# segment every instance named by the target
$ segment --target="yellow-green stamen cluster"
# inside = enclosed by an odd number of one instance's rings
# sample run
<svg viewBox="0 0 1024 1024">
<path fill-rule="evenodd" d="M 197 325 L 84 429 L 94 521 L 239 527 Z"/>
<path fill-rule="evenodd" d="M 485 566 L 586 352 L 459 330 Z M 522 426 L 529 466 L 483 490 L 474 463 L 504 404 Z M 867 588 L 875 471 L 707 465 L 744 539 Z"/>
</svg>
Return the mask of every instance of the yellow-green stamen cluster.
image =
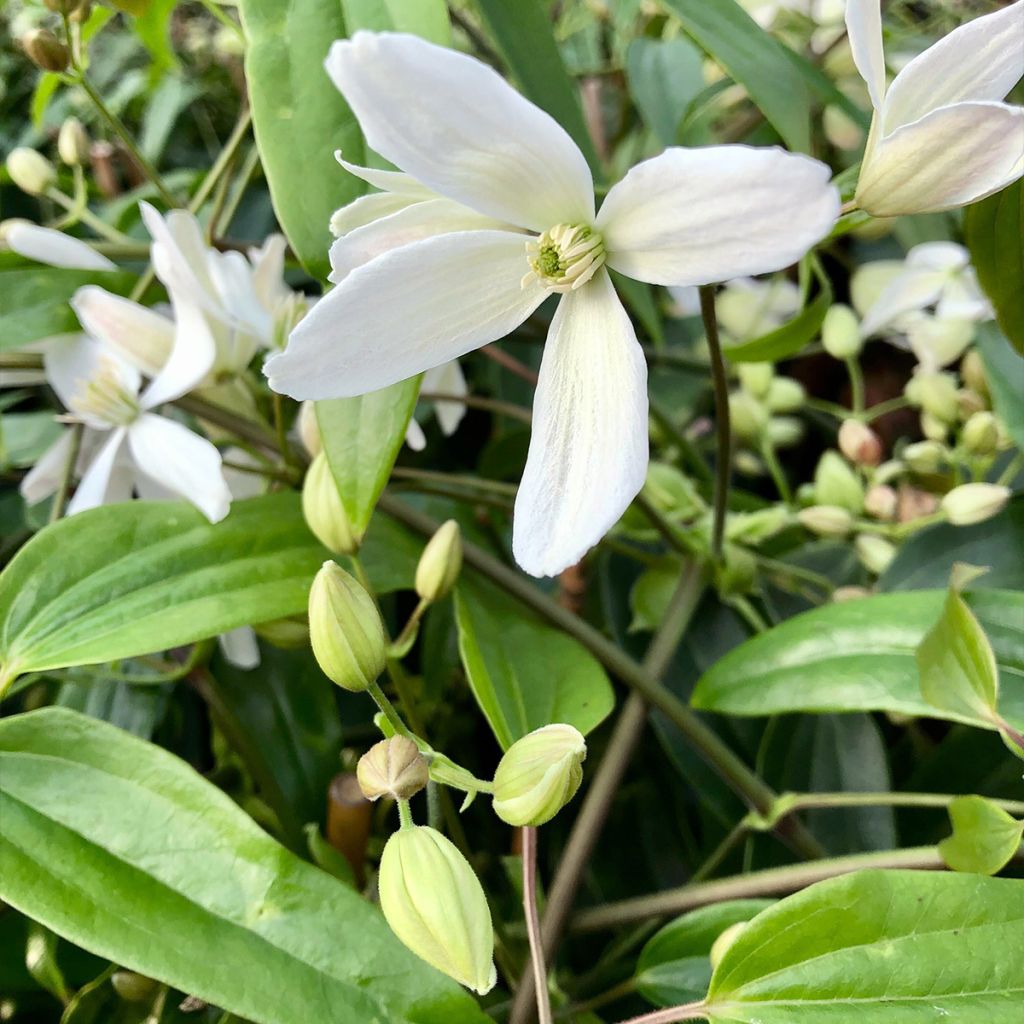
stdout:
<svg viewBox="0 0 1024 1024">
<path fill-rule="evenodd" d="M 606 255 L 602 236 L 588 226 L 560 224 L 549 229 L 538 237 L 527 242 L 527 257 L 531 270 L 523 277 L 523 286 L 536 278 L 546 287 L 556 292 L 567 292 L 580 287 L 592 278 L 605 262 Z"/>
<path fill-rule="evenodd" d="M 125 387 L 115 366 L 109 362 L 104 362 L 95 376 L 84 382 L 72 401 L 73 411 L 79 415 L 93 417 L 113 426 L 121 426 L 129 424 L 137 418 L 140 412 L 140 407 L 134 394 Z"/>
</svg>

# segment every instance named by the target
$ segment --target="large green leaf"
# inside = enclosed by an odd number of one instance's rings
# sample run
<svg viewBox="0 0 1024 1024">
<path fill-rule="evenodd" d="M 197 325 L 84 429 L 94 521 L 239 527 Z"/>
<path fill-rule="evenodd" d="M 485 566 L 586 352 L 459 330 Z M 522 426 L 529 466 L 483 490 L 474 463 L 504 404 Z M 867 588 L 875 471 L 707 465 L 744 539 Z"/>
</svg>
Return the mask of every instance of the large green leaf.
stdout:
<svg viewBox="0 0 1024 1024">
<path fill-rule="evenodd" d="M 1019 448 L 1024 449 L 1024 357 L 1016 352 L 993 323 L 985 323 L 978 328 L 977 347 L 982 357 L 986 372 L 986 377 L 995 410 Z"/>
<path fill-rule="evenodd" d="M 471 688 L 500 745 L 505 749 L 525 734 L 544 725 L 559 722 L 573 725 L 585 734 L 597 726 L 610 712 L 615 700 L 608 678 L 599 663 L 571 637 L 545 624 L 497 588 L 483 580 L 463 579 L 456 589 L 456 616 L 460 654 Z"/>
<path fill-rule="evenodd" d="M 397 31 L 419 35 L 441 45 L 449 45 L 451 34 L 447 4 L 442 0 L 340 0 L 349 34 L 361 29 L 377 31 Z"/>
<path fill-rule="evenodd" d="M 316 414 L 324 450 L 348 518 L 356 534 L 361 535 L 366 529 L 377 501 L 387 481 L 401 446 L 417 400 L 421 377 L 416 376 L 375 392 L 356 397 L 316 402 Z"/>
<path fill-rule="evenodd" d="M 825 606 L 798 615 L 740 645 L 716 662 L 699 682 L 692 699 L 696 707 L 737 715 L 769 715 L 792 711 L 887 711 L 924 717 L 941 717 L 994 729 L 991 719 L 936 709 L 921 694 L 915 651 L 942 613 L 945 591 L 931 590 L 886 594 Z M 966 599 L 993 645 L 1000 672 L 1000 713 L 1018 731 L 1024 724 L 1024 591 L 978 590 Z"/>
<path fill-rule="evenodd" d="M 630 89 L 644 122 L 654 133 L 663 145 L 674 145 L 677 141 L 677 131 L 684 114 L 694 99 L 704 87 L 702 54 L 688 39 L 680 38 L 667 40 L 642 37 L 632 40 L 627 51 L 626 68 Z"/>
<path fill-rule="evenodd" d="M 4 825 L 0 846 L 0 895 L 8 903 L 84 948 L 222 1007 L 257 1024 L 453 1024 L 486 1024 L 487 1020 L 464 991 L 404 950 L 373 906 L 328 874 L 298 859 L 263 832 L 230 798 L 171 754 L 101 722 L 61 709 L 50 708 L 0 721 L 0 812 Z"/>
<path fill-rule="evenodd" d="M 818 883 L 762 912 L 729 947 L 714 973 L 707 1002 L 709 1020 L 731 1024 L 922 1024 L 947 1020 L 959 1024 L 1013 1024 L 1024 1004 L 1024 882 L 912 871 L 862 872 Z"/>
<path fill-rule="evenodd" d="M 353 115 L 325 72 L 323 63 L 331 42 L 347 34 L 339 0 L 240 0 L 239 6 L 248 43 L 245 64 L 255 134 L 276 214 L 296 255 L 313 275 L 322 278 L 328 273 L 329 219 L 334 211 L 363 192 L 365 183 L 342 170 L 332 156 L 339 147 L 350 161 L 362 163 L 364 151 L 362 135 Z"/>
<path fill-rule="evenodd" d="M 665 4 L 679 19 L 687 33 L 741 85 L 791 150 L 810 153 L 810 98 L 804 78 L 794 65 L 782 44 L 758 26 L 735 0 L 665 0 Z"/>
<path fill-rule="evenodd" d="M 980 284 L 993 304 L 999 326 L 1020 354 L 1024 354 L 1024 179 L 1019 179 L 1001 191 L 968 207 L 964 216 L 965 237 Z"/>
<path fill-rule="evenodd" d="M 58 521 L 37 533 L 0 575 L 0 678 L 31 671 L 102 662 L 159 651 L 214 636 L 245 624 L 293 615 L 305 611 L 310 583 L 326 554 L 306 528 L 295 493 L 282 493 L 234 503 L 228 518 L 213 525 L 188 503 L 134 502 L 95 509 Z"/>
</svg>

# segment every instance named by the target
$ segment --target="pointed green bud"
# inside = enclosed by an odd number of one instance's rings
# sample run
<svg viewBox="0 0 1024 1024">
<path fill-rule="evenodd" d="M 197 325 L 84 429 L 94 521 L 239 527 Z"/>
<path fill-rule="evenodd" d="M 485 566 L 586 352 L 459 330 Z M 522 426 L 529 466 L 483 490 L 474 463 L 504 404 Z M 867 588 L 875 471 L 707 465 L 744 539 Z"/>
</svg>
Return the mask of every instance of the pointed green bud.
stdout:
<svg viewBox="0 0 1024 1024">
<path fill-rule="evenodd" d="M 325 453 L 321 452 L 313 460 L 309 468 L 303 485 L 302 498 L 303 513 L 307 523 L 318 540 L 333 553 L 350 555 L 358 553 L 360 538 L 356 536 L 343 505 Z"/>
<path fill-rule="evenodd" d="M 493 959 L 493 928 L 485 893 L 471 866 L 450 840 L 428 826 L 410 826 L 393 833 L 386 844 L 381 860 L 378 883 L 381 908 L 393 932 L 417 956 L 480 995 L 489 992 L 497 980 Z"/>
<path fill-rule="evenodd" d="M 864 489 L 856 473 L 838 452 L 830 450 L 823 453 L 816 469 L 814 480 L 816 502 L 820 504 L 838 506 L 845 508 L 854 513 L 858 513 L 863 509 Z"/>
<path fill-rule="evenodd" d="M 308 400 L 301 403 L 298 418 L 298 432 L 301 441 L 311 459 L 315 459 L 321 452 L 323 447 L 314 402 Z"/>
<path fill-rule="evenodd" d="M 62 162 L 67 165 L 72 167 L 85 165 L 89 158 L 89 138 L 81 122 L 76 117 L 69 117 L 62 123 L 58 137 L 58 153 Z"/>
<path fill-rule="evenodd" d="M 797 519 L 807 530 L 819 536 L 831 538 L 839 538 L 844 537 L 852 530 L 853 519 L 849 511 L 842 507 L 826 505 L 813 505 L 798 512 Z"/>
<path fill-rule="evenodd" d="M 956 379 L 949 373 L 935 372 L 913 377 L 905 389 L 906 396 L 911 403 L 920 407 L 924 412 L 945 423 L 954 423 L 959 417 L 959 399 Z"/>
<path fill-rule="evenodd" d="M 994 415 L 987 411 L 974 412 L 964 425 L 961 438 L 964 448 L 972 454 L 984 456 L 994 454 L 997 449 L 999 438 L 998 424 Z"/>
<path fill-rule="evenodd" d="M 732 427 L 738 439 L 752 445 L 759 444 L 768 422 L 768 412 L 764 404 L 746 390 L 732 393 L 729 399 L 729 409 Z"/>
<path fill-rule="evenodd" d="M 947 462 L 947 451 L 944 445 L 936 441 L 929 440 L 911 444 L 904 449 L 902 455 L 903 462 L 914 472 L 920 474 L 934 474 Z"/>
<path fill-rule="evenodd" d="M 922 411 L 920 418 L 920 423 L 921 431 L 927 439 L 939 442 L 945 442 L 949 433 L 949 423 L 926 411 Z"/>
<path fill-rule="evenodd" d="M 794 379 L 786 377 L 775 377 L 771 382 L 765 398 L 768 409 L 773 413 L 779 414 L 796 412 L 802 408 L 806 401 L 806 392 L 802 384 Z"/>
<path fill-rule="evenodd" d="M 6 168 L 11 179 L 18 188 L 31 195 L 41 195 L 56 183 L 57 175 L 53 164 L 38 152 L 27 147 L 17 147 L 8 154 L 6 161 Z"/>
<path fill-rule="evenodd" d="M 110 978 L 111 984 L 118 996 L 124 1001 L 134 1003 L 142 1003 L 152 999 L 158 991 L 158 983 L 154 980 L 138 973 L 126 970 L 114 971 Z"/>
<path fill-rule="evenodd" d="M 336 684 L 352 692 L 363 692 L 385 669 L 387 643 L 381 618 L 372 598 L 357 581 L 331 560 L 323 565 L 313 582 L 309 599 L 309 626 L 312 649 L 323 672 Z"/>
<path fill-rule="evenodd" d="M 462 544 L 459 524 L 454 520 L 448 520 L 439 528 L 426 545 L 418 564 L 415 576 L 415 590 L 424 601 L 435 602 L 444 598 L 450 591 L 458 578 L 462 564 Z"/>
<path fill-rule="evenodd" d="M 737 372 L 743 391 L 756 398 L 763 399 L 768 396 L 775 375 L 773 365 L 769 362 L 748 362 L 737 365 Z"/>
<path fill-rule="evenodd" d="M 36 66 L 45 71 L 56 72 L 64 71 L 68 66 L 70 58 L 69 48 L 50 31 L 44 28 L 37 28 L 29 31 L 21 38 L 21 46 L 28 57 Z"/>
<path fill-rule="evenodd" d="M 357 765 L 356 775 L 362 793 L 370 802 L 385 797 L 395 800 L 407 800 L 426 787 L 429 780 L 429 767 L 415 742 L 406 736 L 396 735 L 377 743 L 361 757 Z"/>
<path fill-rule="evenodd" d="M 829 308 L 822 325 L 822 343 L 827 353 L 836 359 L 842 360 L 855 357 L 859 354 L 863 346 L 859 322 L 851 307 L 841 304 L 835 304 Z"/>
<path fill-rule="evenodd" d="M 855 541 L 855 547 L 856 553 L 862 565 L 870 572 L 875 575 L 880 575 L 885 572 L 895 557 L 896 553 L 896 548 L 891 542 L 879 536 L 871 534 L 860 534 Z"/>
<path fill-rule="evenodd" d="M 949 491 L 942 499 L 941 506 L 951 524 L 961 526 L 971 525 L 985 521 L 1000 513 L 1010 499 L 1011 491 L 1009 487 L 981 482 L 964 484 Z"/>
<path fill-rule="evenodd" d="M 967 387 L 984 398 L 989 398 L 989 390 L 986 372 L 982 358 L 977 350 L 973 349 L 966 353 L 961 363 L 960 370 L 963 380 Z"/>
<path fill-rule="evenodd" d="M 553 818 L 575 795 L 582 781 L 582 764 L 586 757 L 586 741 L 577 729 L 567 724 L 552 724 L 535 730 L 513 743 L 501 759 L 494 777 L 493 811 L 505 822 L 514 826 L 539 826 Z"/>
</svg>

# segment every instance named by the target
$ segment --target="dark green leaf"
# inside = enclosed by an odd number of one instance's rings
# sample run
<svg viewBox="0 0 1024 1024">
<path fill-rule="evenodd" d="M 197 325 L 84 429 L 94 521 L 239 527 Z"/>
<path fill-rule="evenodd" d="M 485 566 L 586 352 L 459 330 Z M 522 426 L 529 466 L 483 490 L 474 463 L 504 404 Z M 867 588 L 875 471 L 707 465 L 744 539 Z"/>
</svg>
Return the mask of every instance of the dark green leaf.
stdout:
<svg viewBox="0 0 1024 1024">
<path fill-rule="evenodd" d="M 953 801 L 948 809 L 953 827 L 953 834 L 939 844 L 940 853 L 949 867 L 956 871 L 992 875 L 1000 871 L 1019 849 L 1024 831 L 1024 821 L 1017 821 L 996 804 L 979 796 L 962 796 Z"/>
<path fill-rule="evenodd" d="M 977 346 L 985 366 L 987 380 L 994 408 L 1019 448 L 1024 449 L 1024 358 L 1016 352 L 992 323 L 979 326 L 977 341 Z"/>
<path fill-rule="evenodd" d="M 670 146 L 676 144 L 678 127 L 687 108 L 704 87 L 702 54 L 688 40 L 681 38 L 666 40 L 641 37 L 631 41 L 627 52 L 626 67 L 630 89 L 646 125 L 653 131 L 663 145 Z"/>
<path fill-rule="evenodd" d="M 376 31 L 397 31 L 418 35 L 441 45 L 449 45 L 451 33 L 447 6 L 444 0 L 340 0 L 349 34 L 361 29 Z"/>
</svg>

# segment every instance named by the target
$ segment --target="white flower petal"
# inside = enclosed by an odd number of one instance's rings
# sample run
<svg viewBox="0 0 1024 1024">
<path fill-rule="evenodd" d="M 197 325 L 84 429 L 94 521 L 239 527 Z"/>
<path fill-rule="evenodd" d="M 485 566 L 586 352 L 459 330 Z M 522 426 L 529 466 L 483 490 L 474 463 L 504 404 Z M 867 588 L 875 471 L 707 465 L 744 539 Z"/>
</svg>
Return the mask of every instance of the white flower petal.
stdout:
<svg viewBox="0 0 1024 1024">
<path fill-rule="evenodd" d="M 218 522 L 226 516 L 230 508 L 231 495 L 222 474 L 221 457 L 215 446 L 180 424 L 147 412 L 128 428 L 128 441 L 137 468 L 158 483 L 194 504 L 212 522 Z"/>
<path fill-rule="evenodd" d="M 339 284 L 351 271 L 390 250 L 426 238 L 450 232 L 492 229 L 507 229 L 508 225 L 485 216 L 451 200 L 438 198 L 413 204 L 344 235 L 333 243 L 330 250 L 331 274 L 329 280 Z"/>
<path fill-rule="evenodd" d="M 915 355 L 923 373 L 936 372 L 960 358 L 973 339 L 975 332 L 974 323 L 964 319 L 933 316 L 921 316 L 913 320 L 907 327 L 907 338 L 909 347 Z"/>
<path fill-rule="evenodd" d="M 415 418 L 411 418 L 408 425 L 405 436 L 405 443 L 411 449 L 418 452 L 424 450 L 426 446 L 426 437 L 422 427 Z"/>
<path fill-rule="evenodd" d="M 355 230 L 423 201 L 420 197 L 416 197 L 388 192 L 378 192 L 358 197 L 338 210 L 332 215 L 329 225 L 330 231 L 335 238 L 340 238 Z"/>
<path fill-rule="evenodd" d="M 163 216 L 148 203 L 143 201 L 139 205 L 144 223 L 153 241 L 151 256 L 157 275 L 169 291 L 184 293 L 213 313 L 217 310 L 212 298 L 212 285 L 207 272 L 207 247 L 197 220 L 193 215 L 181 210 L 174 210 Z"/>
<path fill-rule="evenodd" d="M 67 508 L 67 514 L 71 515 L 106 504 L 129 500 L 131 496 L 131 477 L 130 466 L 124 458 L 123 452 L 126 429 L 122 427 L 113 431 L 84 474 Z"/>
<path fill-rule="evenodd" d="M 947 283 L 936 309 L 936 315 L 940 318 L 965 319 L 972 321 L 991 319 L 994 315 L 991 304 L 980 289 L 974 269 L 969 267 Z"/>
<path fill-rule="evenodd" d="M 426 372 L 421 387 L 423 391 L 465 396 L 469 393 L 466 380 L 458 360 L 453 360 Z M 436 416 L 442 432 L 446 436 L 453 436 L 467 411 L 466 405 L 461 401 L 435 401 Z"/>
<path fill-rule="evenodd" d="M 857 69 L 866 83 L 875 109 L 880 109 L 886 92 L 885 85 L 886 74 L 883 47 L 881 15 L 881 0 L 847 0 L 846 13 L 846 24 L 851 50 Z"/>
<path fill-rule="evenodd" d="M 216 355 L 216 343 L 206 319 L 198 304 L 171 292 L 176 331 L 174 343 L 167 361 L 140 397 L 140 406 L 145 409 L 154 408 L 162 403 L 175 400 L 193 389 L 211 371 Z"/>
<path fill-rule="evenodd" d="M 437 194 L 408 174 L 398 171 L 361 166 L 344 160 L 341 151 L 337 150 L 334 155 L 339 164 L 350 173 L 376 188 L 386 192 L 401 194 L 417 200 L 432 198 L 438 198 Z"/>
<path fill-rule="evenodd" d="M 225 321 L 252 334 L 262 343 L 269 344 L 272 336 L 273 320 L 262 301 L 254 280 L 252 267 L 242 253 L 234 251 L 221 253 L 211 250 L 207 258 L 208 271 Z"/>
<path fill-rule="evenodd" d="M 369 146 L 432 190 L 503 221 L 541 231 L 560 223 L 590 223 L 594 213 L 592 178 L 582 153 L 558 122 L 517 93 L 497 73 L 476 59 L 404 34 L 357 32 L 350 40 L 335 41 L 324 66 L 356 115 Z"/>
<path fill-rule="evenodd" d="M 84 329 L 139 368 L 146 376 L 155 376 L 166 362 L 174 343 L 175 325 L 169 318 L 126 298 L 113 294 L 98 286 L 88 285 L 77 290 L 70 303 Z"/>
<path fill-rule="evenodd" d="M 943 272 L 921 268 L 908 268 L 888 284 L 865 314 L 861 327 L 863 337 L 870 337 L 888 326 L 892 326 L 897 319 L 909 312 L 923 309 L 939 299 L 947 276 Z"/>
<path fill-rule="evenodd" d="M 517 563 L 534 576 L 552 576 L 577 562 L 619 518 L 644 483 L 648 459 L 647 378 L 646 363 L 629 318 L 617 296 L 607 273 L 601 272 L 587 285 L 562 297 L 551 324 L 541 366 L 528 459 L 515 504 L 513 550 Z"/>
<path fill-rule="evenodd" d="M 292 333 L 285 351 L 268 359 L 264 368 L 273 389 L 300 400 L 352 396 L 377 390 L 431 368 L 508 334 L 538 307 L 547 295 L 535 279 L 522 286 L 520 282 L 528 267 L 523 235 L 508 232 L 478 231 L 441 235 L 395 249 L 356 269 L 313 307 Z"/>
<path fill-rule="evenodd" d="M 966 23 L 944 37 L 907 64 L 890 85 L 882 111 L 885 135 L 939 108 L 964 101 L 1001 101 L 1024 74 L 1024 0 Z"/>
<path fill-rule="evenodd" d="M 963 270 L 968 264 L 970 257 L 966 248 L 954 242 L 948 241 L 933 241 L 915 245 L 907 252 L 906 263 L 907 267 L 950 272 Z"/>
<path fill-rule="evenodd" d="M 868 213 L 882 217 L 959 208 L 1000 190 L 1024 174 L 1024 109 L 997 103 L 970 102 L 942 108 L 892 133 L 879 144 L 871 158 L 863 164 L 856 195 L 857 204 Z"/>
<path fill-rule="evenodd" d="M 820 162 L 778 149 L 730 145 L 695 149 L 673 148 L 632 168 L 622 180 L 612 187 L 597 217 L 597 226 L 604 236 L 609 266 L 629 276 L 655 284 L 672 285 L 707 284 L 745 275 L 765 273 L 790 266 L 831 230 L 839 213 L 839 192 L 829 184 L 830 169 Z"/>
<path fill-rule="evenodd" d="M 89 425 L 101 430 L 109 429 L 110 424 L 98 419 L 81 408 L 79 401 L 86 386 L 102 374 L 114 381 L 130 396 L 136 395 L 141 385 L 141 375 L 137 369 L 93 337 L 83 334 L 54 337 L 44 353 L 44 368 L 49 382 L 66 408 L 82 418 Z"/>
<path fill-rule="evenodd" d="M 13 224 L 5 231 L 5 241 L 13 251 L 26 258 L 55 267 L 89 270 L 117 270 L 117 265 L 83 241 L 60 231 L 27 222 Z"/>
<path fill-rule="evenodd" d="M 71 450 L 73 432 L 69 429 L 65 429 L 60 436 L 38 459 L 35 464 L 23 478 L 18 488 L 27 505 L 35 505 L 58 490 Z"/>
<path fill-rule="evenodd" d="M 218 636 L 218 643 L 225 658 L 231 665 L 244 670 L 252 670 L 260 665 L 260 650 L 255 632 L 251 626 L 242 626 Z"/>
</svg>

